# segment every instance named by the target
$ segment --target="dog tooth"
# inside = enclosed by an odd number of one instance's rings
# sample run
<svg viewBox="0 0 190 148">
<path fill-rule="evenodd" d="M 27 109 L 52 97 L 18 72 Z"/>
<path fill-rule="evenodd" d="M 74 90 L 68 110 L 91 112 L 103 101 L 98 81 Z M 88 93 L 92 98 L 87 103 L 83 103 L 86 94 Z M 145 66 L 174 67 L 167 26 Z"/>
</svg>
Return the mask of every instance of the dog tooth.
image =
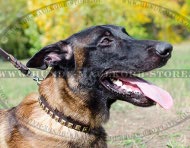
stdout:
<svg viewBox="0 0 190 148">
<path fill-rule="evenodd" d="M 118 86 L 122 86 L 122 82 L 118 80 L 117 80 L 112 83 L 116 84 Z"/>
<path fill-rule="evenodd" d="M 122 89 L 127 90 L 128 89 L 126 85 L 122 85 L 121 87 Z"/>
<path fill-rule="evenodd" d="M 135 94 L 140 95 L 141 93 L 142 92 L 136 91 L 134 91 Z"/>
<path fill-rule="evenodd" d="M 130 88 L 127 89 L 128 92 L 132 92 L 132 89 Z"/>
<path fill-rule="evenodd" d="M 127 92 L 126 90 L 126 94 L 129 95 L 131 95 L 131 92 Z"/>
</svg>

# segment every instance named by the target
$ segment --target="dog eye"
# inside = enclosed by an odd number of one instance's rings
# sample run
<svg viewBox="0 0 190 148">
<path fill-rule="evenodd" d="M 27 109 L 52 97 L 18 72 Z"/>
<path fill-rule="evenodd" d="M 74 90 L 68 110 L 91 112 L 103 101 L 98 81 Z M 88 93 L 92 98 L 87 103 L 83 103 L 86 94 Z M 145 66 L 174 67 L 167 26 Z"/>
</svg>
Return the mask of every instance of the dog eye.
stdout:
<svg viewBox="0 0 190 148">
<path fill-rule="evenodd" d="M 103 41 L 101 43 L 107 44 L 111 41 L 107 38 L 103 39 Z"/>
<path fill-rule="evenodd" d="M 105 46 L 111 45 L 109 44 L 113 41 L 112 40 L 106 37 L 104 38 L 100 41 L 100 45 Z"/>
</svg>

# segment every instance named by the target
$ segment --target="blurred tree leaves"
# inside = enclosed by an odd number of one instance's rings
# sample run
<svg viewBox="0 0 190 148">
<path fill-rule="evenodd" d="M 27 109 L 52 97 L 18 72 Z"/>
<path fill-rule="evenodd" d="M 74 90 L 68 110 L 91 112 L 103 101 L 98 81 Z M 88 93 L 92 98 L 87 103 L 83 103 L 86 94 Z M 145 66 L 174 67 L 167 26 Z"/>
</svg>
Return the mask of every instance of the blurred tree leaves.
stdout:
<svg viewBox="0 0 190 148">
<path fill-rule="evenodd" d="M 167 14 L 160 12 L 162 6 L 170 9 L 184 16 L 190 16 L 190 0 L 175 0 L 171 1 L 159 0 L 155 1 L 149 0 L 145 0 L 150 3 L 152 2 L 158 5 L 158 9 L 146 7 L 146 5 L 137 5 L 136 3 L 143 1 L 131 0 L 83 0 L 68 0 L 64 2 L 68 5 L 67 6 L 61 7 L 42 13 L 38 16 L 36 16 L 27 23 L 28 27 L 24 28 L 21 26 L 15 33 L 8 36 L 8 41 L 0 45 L 20 58 L 25 58 L 32 55 L 42 47 L 53 42 L 66 38 L 74 33 L 92 25 L 109 24 L 124 26 L 131 36 L 140 39 L 150 39 L 163 40 L 174 43 L 179 42 L 187 38 L 189 34 L 186 27 L 178 21 L 167 16 Z M 42 1 L 32 0 L 26 1 L 22 0 L 14 1 L 5 1 L 1 0 L 3 9 L 0 9 L 0 30 L 2 31 L 10 22 L 26 13 L 44 7 L 53 3 L 60 2 L 57 0 L 50 0 Z"/>
<path fill-rule="evenodd" d="M 43 31 L 44 37 L 42 44 L 44 45 L 55 40 L 63 39 L 76 32 L 88 26 L 104 24 L 113 24 L 122 26 L 126 27 L 127 31 L 133 36 L 140 39 L 152 39 L 165 40 L 173 43 L 182 41 L 186 36 L 186 28 L 176 20 L 169 18 L 166 14 L 162 13 L 158 10 L 157 11 L 153 9 L 140 6 L 132 4 L 135 0 L 122 0 L 114 1 L 116 0 L 97 1 L 99 0 L 93 2 L 89 0 L 89 2 L 78 4 L 73 4 L 72 6 L 66 7 L 60 8 L 62 9 L 55 10 L 44 16 L 41 16 L 35 19 L 35 20 L 39 27 Z M 187 17 L 190 13 L 190 5 L 186 2 L 189 0 L 180 0 L 168 1 L 158 0 L 153 2 L 160 6 L 167 7 Z M 37 8 L 44 6 L 46 2 L 32 0 L 30 3 L 30 8 L 36 7 Z M 52 0 L 48 0 L 50 2 L 56 2 Z M 151 0 L 147 0 L 147 2 L 152 2 Z M 75 0 L 78 2 L 80 0 Z M 49 22 L 50 17 L 51 21 Z"/>
<path fill-rule="evenodd" d="M 14 21 L 18 18 L 23 16 L 27 11 L 28 10 L 27 7 L 25 0 L 16 0 L 18 1 L 10 0 L 0 0 L 0 30 L 2 30 L 8 26 Z"/>
<path fill-rule="evenodd" d="M 4 48 L 5 49 L 10 53 L 13 54 L 19 58 L 29 57 L 27 56 L 29 56 L 28 52 L 27 47 L 30 48 L 29 44 L 28 43 L 28 39 L 24 34 L 24 33 L 23 29 L 18 29 L 16 32 L 12 33 L 9 34 L 4 37 L 3 31 L 11 29 L 17 21 L 17 19 L 27 12 L 27 6 L 25 2 L 25 0 L 19 0 L 15 1 L 11 0 L 7 1 L 8 0 L 0 0 L 0 32 L 1 34 L 0 39 L 2 39 L 0 43 L 0 47 Z"/>
</svg>

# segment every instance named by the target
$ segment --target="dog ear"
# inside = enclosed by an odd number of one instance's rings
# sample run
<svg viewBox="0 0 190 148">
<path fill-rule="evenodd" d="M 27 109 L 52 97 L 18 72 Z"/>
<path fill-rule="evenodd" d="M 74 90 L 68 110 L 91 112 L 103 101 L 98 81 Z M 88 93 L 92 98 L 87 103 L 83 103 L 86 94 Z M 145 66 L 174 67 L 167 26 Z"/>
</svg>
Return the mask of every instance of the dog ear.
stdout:
<svg viewBox="0 0 190 148">
<path fill-rule="evenodd" d="M 59 41 L 59 42 L 49 45 L 43 48 L 37 53 L 27 62 L 26 66 L 30 68 L 35 68 L 44 70 L 48 68 L 48 66 L 52 67 L 59 66 L 63 67 L 66 66 L 70 66 L 68 65 L 72 63 L 71 61 L 74 60 L 73 50 L 70 44 L 65 41 Z M 62 64 L 64 65 L 61 65 Z M 72 65 L 73 67 L 73 64 Z"/>
</svg>

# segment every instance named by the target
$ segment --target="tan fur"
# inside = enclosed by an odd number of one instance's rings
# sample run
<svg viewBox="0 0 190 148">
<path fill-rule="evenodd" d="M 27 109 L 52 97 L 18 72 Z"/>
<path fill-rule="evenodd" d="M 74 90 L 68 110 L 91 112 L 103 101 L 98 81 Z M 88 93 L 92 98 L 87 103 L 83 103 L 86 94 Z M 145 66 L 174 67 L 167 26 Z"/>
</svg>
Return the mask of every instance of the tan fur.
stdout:
<svg viewBox="0 0 190 148">
<path fill-rule="evenodd" d="M 86 134 L 63 126 L 59 123 L 50 117 L 39 105 L 38 100 L 39 94 L 31 94 L 24 99 L 17 107 L 9 110 L 4 111 L 0 111 L 0 147 L 5 148 L 7 147 L 12 148 L 22 148 L 39 147 L 43 148 L 52 147 L 87 147 L 91 144 L 95 143 L 94 146 L 97 147 L 106 147 L 105 139 L 97 136 L 93 134 Z M 78 101 L 84 99 L 79 99 L 77 95 L 72 92 L 67 85 L 64 79 L 60 78 L 55 79 L 53 75 L 50 74 L 48 78 L 43 81 L 40 86 L 39 89 L 40 94 L 46 98 L 48 102 L 54 109 L 57 108 L 60 112 L 64 112 L 65 115 L 69 115 L 74 119 L 83 123 L 88 124 L 92 127 L 100 127 L 100 122 L 101 122 L 99 118 L 94 118 L 94 115 L 92 115 L 90 110 L 86 107 L 84 101 Z"/>
<path fill-rule="evenodd" d="M 83 48 L 76 48 L 74 52 L 76 64 L 77 71 L 78 71 L 82 68 L 85 58 L 84 60 L 85 54 L 85 52 Z"/>
</svg>

